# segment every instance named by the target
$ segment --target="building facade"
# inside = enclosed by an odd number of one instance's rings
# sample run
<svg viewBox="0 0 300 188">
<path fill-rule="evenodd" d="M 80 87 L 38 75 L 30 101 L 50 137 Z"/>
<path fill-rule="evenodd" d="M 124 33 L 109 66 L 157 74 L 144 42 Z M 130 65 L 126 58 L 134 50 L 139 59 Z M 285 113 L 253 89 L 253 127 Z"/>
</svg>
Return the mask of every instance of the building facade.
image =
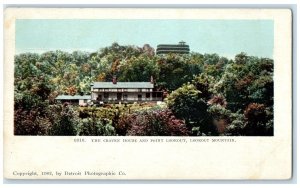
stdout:
<svg viewBox="0 0 300 188">
<path fill-rule="evenodd" d="M 183 41 L 182 41 L 180 42 L 178 43 L 180 44 L 159 44 L 157 47 L 156 54 L 166 54 L 170 53 L 185 54 L 189 54 L 190 50 L 189 45 L 185 45 L 187 44 Z"/>
<path fill-rule="evenodd" d="M 150 79 L 153 81 L 147 82 L 117 82 L 116 77 L 115 79 L 114 77 L 112 82 L 94 82 L 91 86 L 91 91 L 92 95 L 91 97 L 93 102 L 115 103 L 122 103 L 145 102 L 151 102 L 162 101 L 163 99 L 163 93 L 160 91 L 155 91 L 154 88 L 153 79 Z"/>
<path fill-rule="evenodd" d="M 91 95 L 82 95 L 84 96 L 76 95 L 72 96 L 68 95 L 60 95 L 56 97 L 56 100 L 62 102 L 68 102 L 73 104 L 77 104 L 81 106 L 86 106 L 89 102 L 93 102 L 94 104 L 113 103 L 123 103 L 146 102 L 157 102 L 163 100 L 163 91 L 155 91 L 153 80 L 152 76 L 150 82 L 117 82 L 117 79 L 114 77 L 112 82 L 95 82 L 91 84 Z"/>
</svg>

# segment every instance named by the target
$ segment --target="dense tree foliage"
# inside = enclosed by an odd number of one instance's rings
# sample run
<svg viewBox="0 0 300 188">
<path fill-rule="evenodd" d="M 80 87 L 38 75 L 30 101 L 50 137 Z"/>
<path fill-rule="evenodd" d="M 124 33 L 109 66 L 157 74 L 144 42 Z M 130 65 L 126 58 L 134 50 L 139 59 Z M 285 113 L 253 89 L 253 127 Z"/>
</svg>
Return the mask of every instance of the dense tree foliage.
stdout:
<svg viewBox="0 0 300 188">
<path fill-rule="evenodd" d="M 273 60 L 264 58 L 260 58 L 248 56 L 244 53 L 237 55 L 233 61 L 226 61 L 218 71 L 220 71 L 216 76 L 214 71 L 206 71 L 207 65 L 202 73 L 194 78 L 191 84 L 186 84 L 171 93 L 167 100 L 169 108 L 179 117 L 185 120 L 187 124 L 192 124 L 192 131 L 198 135 L 214 135 L 216 130 L 217 134 L 224 135 L 273 135 Z M 216 58 L 210 58 L 209 70 L 217 69 L 220 59 Z M 211 67 L 214 63 L 215 67 Z"/>
<path fill-rule="evenodd" d="M 51 51 L 40 54 L 30 53 L 15 55 L 15 103 L 14 130 L 16 135 L 273 135 L 273 59 L 249 56 L 244 53 L 237 54 L 234 59 L 228 59 L 215 54 L 201 54 L 193 52 L 189 54 L 175 54 L 155 55 L 154 50 L 150 45 L 146 44 L 142 47 L 130 46 L 122 46 L 114 42 L 112 45 L 92 53 L 77 51 L 71 53 L 60 51 Z M 54 98 L 60 94 L 74 95 L 79 94 L 90 94 L 90 84 L 95 81 L 111 81 L 113 76 L 117 76 L 118 81 L 150 81 L 150 76 L 154 78 L 157 87 L 167 93 L 167 105 L 164 109 L 132 111 L 130 107 L 126 108 L 87 109 L 81 111 L 77 107 L 66 104 L 56 104 Z"/>
<path fill-rule="evenodd" d="M 178 119 L 174 116 L 170 110 L 149 110 L 145 111 L 141 110 L 143 111 L 136 112 L 122 117 L 118 123 L 117 128 L 124 133 L 122 135 L 139 136 L 188 136 L 189 132 L 183 120 Z"/>
</svg>

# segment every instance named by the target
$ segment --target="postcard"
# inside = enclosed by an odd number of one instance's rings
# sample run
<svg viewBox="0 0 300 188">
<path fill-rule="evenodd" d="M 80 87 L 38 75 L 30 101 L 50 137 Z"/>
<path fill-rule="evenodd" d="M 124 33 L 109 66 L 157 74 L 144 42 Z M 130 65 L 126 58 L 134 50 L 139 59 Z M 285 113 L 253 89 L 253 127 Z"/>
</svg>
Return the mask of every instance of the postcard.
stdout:
<svg viewBox="0 0 300 188">
<path fill-rule="evenodd" d="M 4 33 L 5 44 L 4 79 L 4 174 L 6 179 L 67 179 L 186 180 L 266 180 L 284 180 L 292 177 L 292 24 L 292 15 L 290 9 L 231 9 L 95 8 L 7 8 L 5 12 Z"/>
</svg>

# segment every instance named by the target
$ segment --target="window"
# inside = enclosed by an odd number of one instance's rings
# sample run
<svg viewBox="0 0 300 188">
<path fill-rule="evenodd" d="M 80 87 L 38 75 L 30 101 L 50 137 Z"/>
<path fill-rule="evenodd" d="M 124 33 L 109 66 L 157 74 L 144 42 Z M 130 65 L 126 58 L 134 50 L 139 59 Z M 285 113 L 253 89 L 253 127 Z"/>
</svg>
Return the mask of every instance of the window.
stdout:
<svg viewBox="0 0 300 188">
<path fill-rule="evenodd" d="M 141 101 L 142 99 L 142 95 L 138 95 L 138 101 Z"/>
<path fill-rule="evenodd" d="M 104 92 L 108 92 L 109 91 L 106 87 L 104 90 Z"/>
<path fill-rule="evenodd" d="M 87 103 L 87 99 L 84 99 L 84 103 Z"/>
<path fill-rule="evenodd" d="M 142 92 L 142 89 L 138 89 L 138 92 Z"/>
<path fill-rule="evenodd" d="M 122 98 L 122 93 L 117 93 L 117 100 L 121 100 Z"/>
<path fill-rule="evenodd" d="M 124 94 L 123 96 L 123 100 L 127 100 L 128 98 L 127 94 Z"/>
<path fill-rule="evenodd" d="M 150 93 L 146 93 L 146 98 L 150 98 Z"/>
<path fill-rule="evenodd" d="M 109 98 L 109 93 L 104 93 L 104 98 L 107 98 L 105 99 Z"/>
<path fill-rule="evenodd" d="M 126 92 L 128 91 L 127 88 L 124 88 L 123 91 Z"/>
</svg>

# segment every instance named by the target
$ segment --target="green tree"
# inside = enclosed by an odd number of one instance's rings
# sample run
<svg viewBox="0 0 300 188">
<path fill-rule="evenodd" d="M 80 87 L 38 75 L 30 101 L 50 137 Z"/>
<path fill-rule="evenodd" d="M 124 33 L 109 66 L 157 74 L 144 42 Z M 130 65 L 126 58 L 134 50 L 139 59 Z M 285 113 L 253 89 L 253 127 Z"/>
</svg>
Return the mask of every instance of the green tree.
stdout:
<svg viewBox="0 0 300 188">
<path fill-rule="evenodd" d="M 220 80 L 215 84 L 215 88 L 218 93 L 222 93 L 225 97 L 228 103 L 228 107 L 234 112 L 240 109 L 245 109 L 250 103 L 255 102 L 265 103 L 268 107 L 273 105 L 273 60 L 262 58 L 247 56 L 243 53 L 237 55 L 234 62 L 229 63 L 226 67 L 224 72 L 222 75 Z"/>
<path fill-rule="evenodd" d="M 207 103 L 204 98 L 201 97 L 202 92 L 198 90 L 193 84 L 184 84 L 183 86 L 174 91 L 168 96 L 167 101 L 168 106 L 175 115 L 177 117 L 184 120 L 190 129 L 197 128 L 202 133 L 206 135 L 211 135 L 216 134 L 215 127 L 212 126 L 211 117 L 207 111 L 208 107 Z"/>
<path fill-rule="evenodd" d="M 161 56 L 158 58 L 157 63 L 159 67 L 160 72 L 159 74 L 158 85 L 162 86 L 162 87 L 168 89 L 166 90 L 172 91 L 178 88 L 184 84 L 192 80 L 195 75 L 199 74 L 202 70 L 202 66 L 203 65 L 199 64 L 198 60 L 192 59 L 189 55 L 167 54 L 169 55 Z"/>
<path fill-rule="evenodd" d="M 120 66 L 120 74 L 118 78 L 118 80 L 123 81 L 133 81 L 131 82 L 138 81 L 145 81 L 149 82 L 150 81 L 150 77 L 153 76 L 154 78 L 158 78 L 159 74 L 159 68 L 155 61 L 155 59 L 151 58 L 148 56 L 138 56 L 140 57 L 136 58 L 135 57 L 123 62 Z"/>
</svg>

